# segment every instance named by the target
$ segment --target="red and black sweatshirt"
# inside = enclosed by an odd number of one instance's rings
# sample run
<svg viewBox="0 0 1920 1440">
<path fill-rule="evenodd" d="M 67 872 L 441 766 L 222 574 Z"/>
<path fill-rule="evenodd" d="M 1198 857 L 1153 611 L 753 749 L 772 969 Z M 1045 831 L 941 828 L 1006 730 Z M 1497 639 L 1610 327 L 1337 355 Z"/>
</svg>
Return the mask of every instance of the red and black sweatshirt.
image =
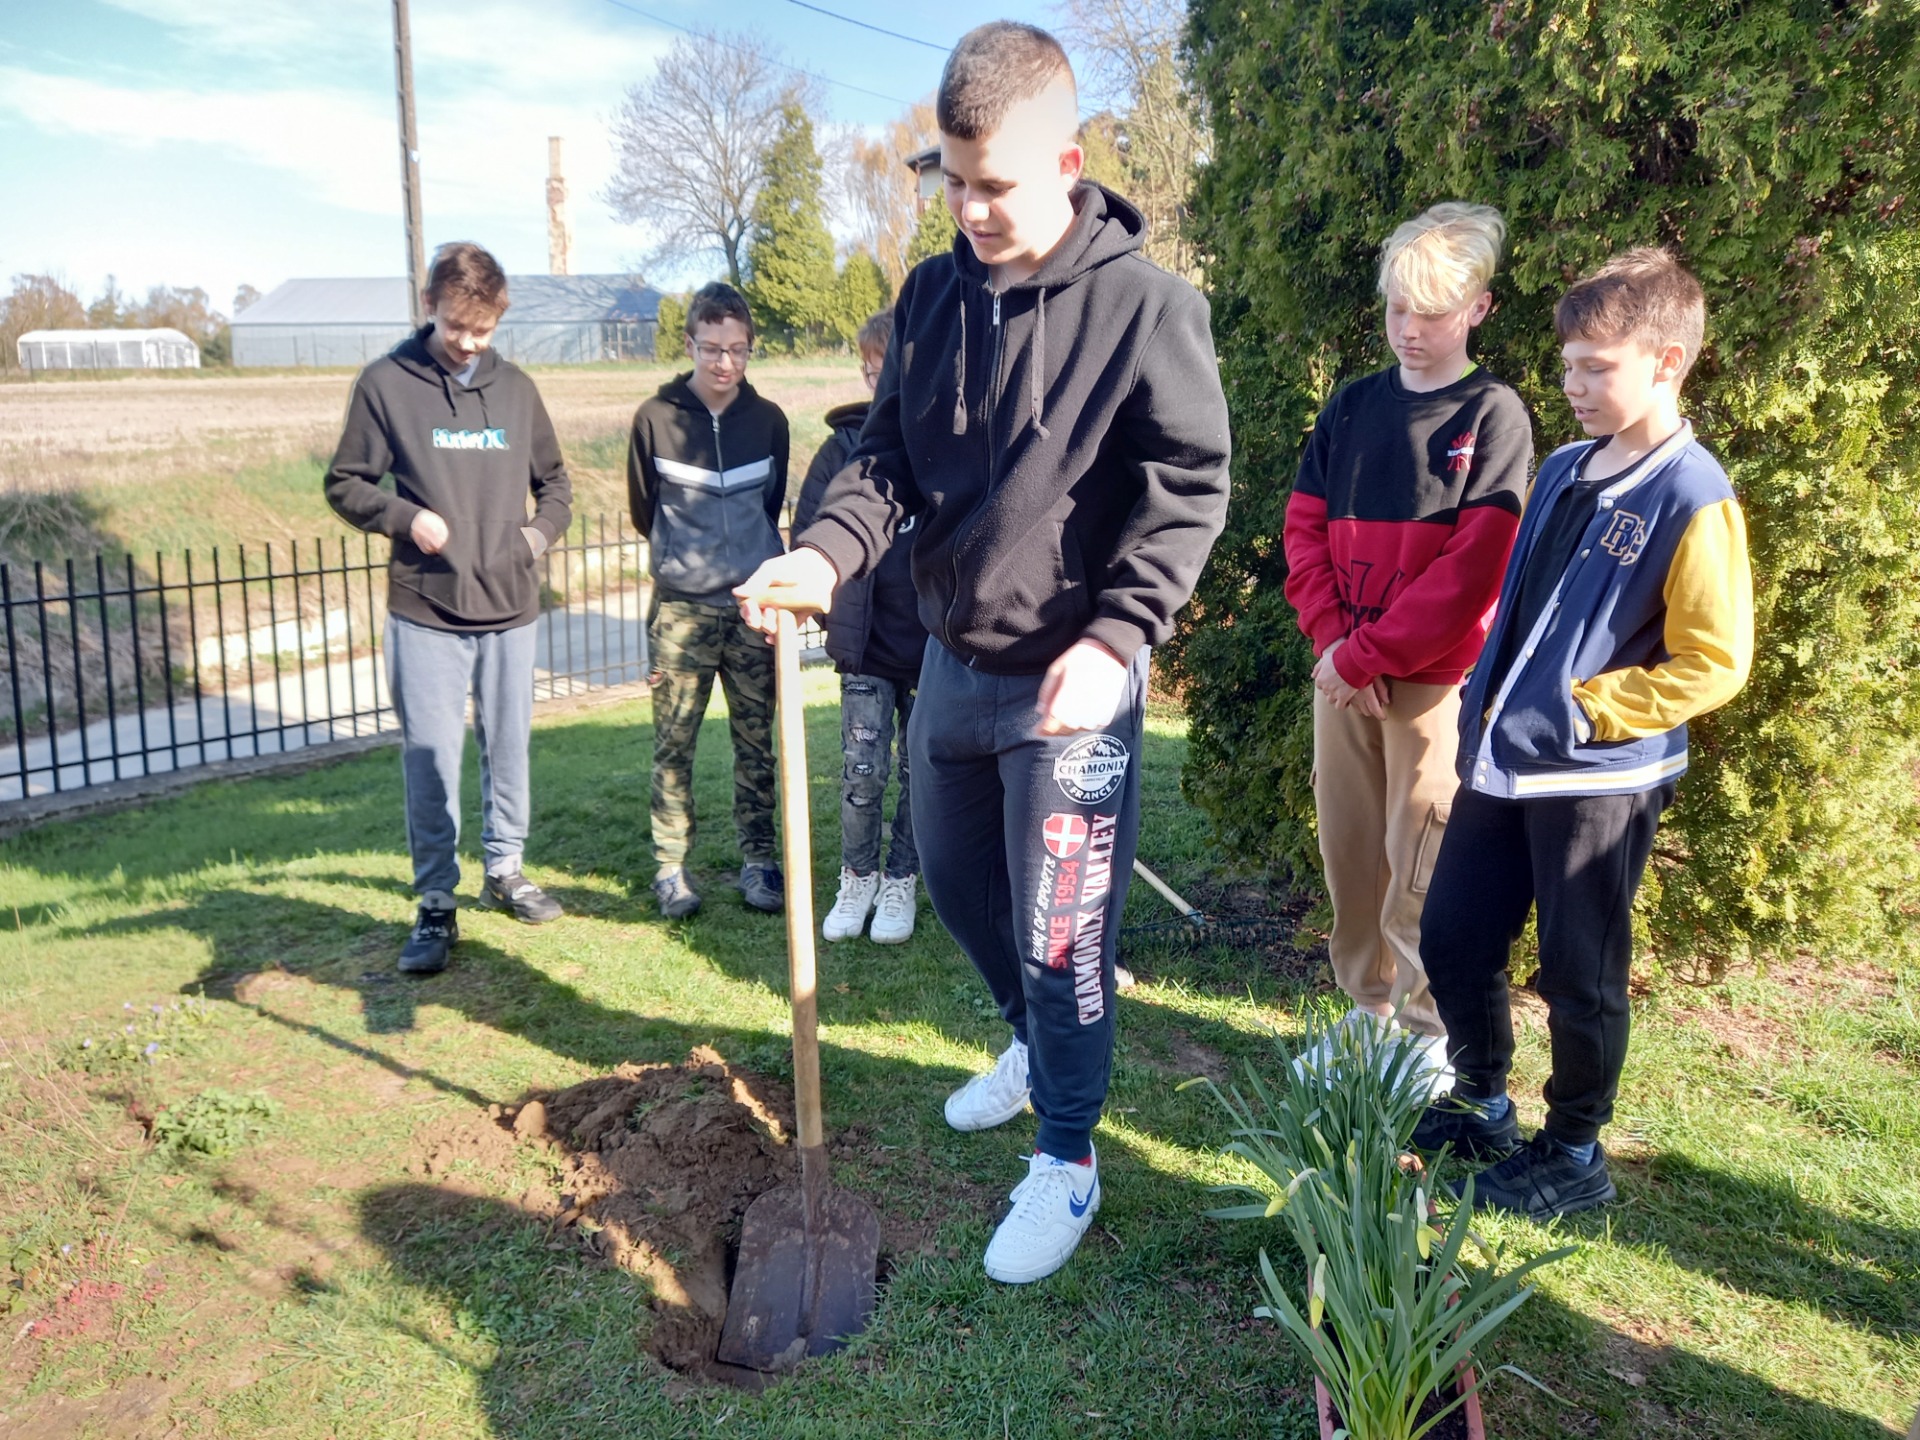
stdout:
<svg viewBox="0 0 1920 1440">
<path fill-rule="evenodd" d="M 1479 656 L 1517 529 L 1532 459 L 1531 424 L 1523 403 L 1513 388 L 1479 367 L 1443 389 L 1416 394 L 1401 385 L 1397 366 L 1353 382 L 1335 393 L 1315 422 L 1287 508 L 1283 541 L 1289 571 L 1284 588 L 1316 655 L 1344 636 L 1333 663 L 1346 682 L 1358 688 L 1380 677 L 1429 684 L 1457 684 Z"/>
</svg>

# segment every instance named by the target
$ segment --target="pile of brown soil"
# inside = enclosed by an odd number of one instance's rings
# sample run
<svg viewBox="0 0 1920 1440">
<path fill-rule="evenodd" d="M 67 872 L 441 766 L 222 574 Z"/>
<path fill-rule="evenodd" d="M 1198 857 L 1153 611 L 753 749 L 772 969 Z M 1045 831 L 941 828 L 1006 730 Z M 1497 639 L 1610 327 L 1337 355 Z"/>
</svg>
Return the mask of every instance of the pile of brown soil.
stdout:
<svg viewBox="0 0 1920 1440">
<path fill-rule="evenodd" d="M 711 1366 L 727 1304 L 729 1256 L 738 1243 L 741 1218 L 752 1201 L 770 1188 L 798 1181 L 797 1153 L 790 1142 L 793 1108 L 791 1093 L 765 1078 L 734 1070 L 712 1049 L 699 1046 L 682 1065 L 623 1065 L 614 1072 L 555 1093 L 537 1093 L 495 1117 L 522 1141 L 565 1151 L 561 1222 L 591 1233 L 593 1246 L 611 1261 L 648 1279 L 657 1317 L 647 1347 L 661 1362 L 683 1373 L 720 1378 Z"/>
</svg>

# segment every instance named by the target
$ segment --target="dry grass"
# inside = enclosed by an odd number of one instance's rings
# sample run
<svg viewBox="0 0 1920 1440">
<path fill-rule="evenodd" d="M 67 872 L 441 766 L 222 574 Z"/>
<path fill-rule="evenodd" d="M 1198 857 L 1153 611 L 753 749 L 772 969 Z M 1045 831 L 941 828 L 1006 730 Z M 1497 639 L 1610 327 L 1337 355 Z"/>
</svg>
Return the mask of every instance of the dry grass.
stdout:
<svg viewBox="0 0 1920 1440">
<path fill-rule="evenodd" d="M 0 387 L 0 558 L 19 564 L 72 557 L 89 560 L 95 550 L 126 551 L 141 557 L 240 544 L 333 542 L 342 528 L 324 502 L 318 481 L 338 433 L 353 375 L 333 372 L 187 380 L 158 378 L 62 381 Z M 599 369 L 551 367 L 534 372 L 575 477 L 577 514 L 614 516 L 624 511 L 625 438 L 634 408 L 673 372 L 666 366 Z M 753 373 L 758 388 L 787 411 L 794 428 L 792 491 L 826 431 L 821 417 L 830 406 L 862 395 L 857 370 L 850 359 L 759 363 Z"/>
</svg>

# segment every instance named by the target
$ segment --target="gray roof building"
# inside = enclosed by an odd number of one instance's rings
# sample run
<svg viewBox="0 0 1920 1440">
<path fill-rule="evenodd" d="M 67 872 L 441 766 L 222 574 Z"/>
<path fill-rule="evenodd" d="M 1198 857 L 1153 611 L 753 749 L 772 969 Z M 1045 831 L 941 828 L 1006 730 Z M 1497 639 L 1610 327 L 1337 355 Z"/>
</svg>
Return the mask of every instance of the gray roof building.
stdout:
<svg viewBox="0 0 1920 1440">
<path fill-rule="evenodd" d="M 253 367 L 360 366 L 383 354 L 410 332 L 407 284 L 401 277 L 287 280 L 232 320 L 234 365 Z M 494 346 L 504 357 L 519 363 L 562 364 L 652 358 L 660 292 L 625 275 L 509 276 L 510 305 L 495 335 Z"/>
</svg>

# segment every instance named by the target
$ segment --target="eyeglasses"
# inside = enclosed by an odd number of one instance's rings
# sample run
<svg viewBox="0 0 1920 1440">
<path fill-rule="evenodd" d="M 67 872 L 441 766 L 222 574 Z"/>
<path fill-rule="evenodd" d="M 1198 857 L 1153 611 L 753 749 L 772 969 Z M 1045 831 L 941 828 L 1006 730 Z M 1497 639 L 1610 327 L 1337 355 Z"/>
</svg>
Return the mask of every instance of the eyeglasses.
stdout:
<svg viewBox="0 0 1920 1440">
<path fill-rule="evenodd" d="M 697 342 L 693 347 L 695 355 L 700 362 L 711 365 L 718 363 L 723 356 L 730 359 L 737 365 L 744 365 L 751 356 L 752 348 L 751 344 L 725 347 Z"/>
</svg>

